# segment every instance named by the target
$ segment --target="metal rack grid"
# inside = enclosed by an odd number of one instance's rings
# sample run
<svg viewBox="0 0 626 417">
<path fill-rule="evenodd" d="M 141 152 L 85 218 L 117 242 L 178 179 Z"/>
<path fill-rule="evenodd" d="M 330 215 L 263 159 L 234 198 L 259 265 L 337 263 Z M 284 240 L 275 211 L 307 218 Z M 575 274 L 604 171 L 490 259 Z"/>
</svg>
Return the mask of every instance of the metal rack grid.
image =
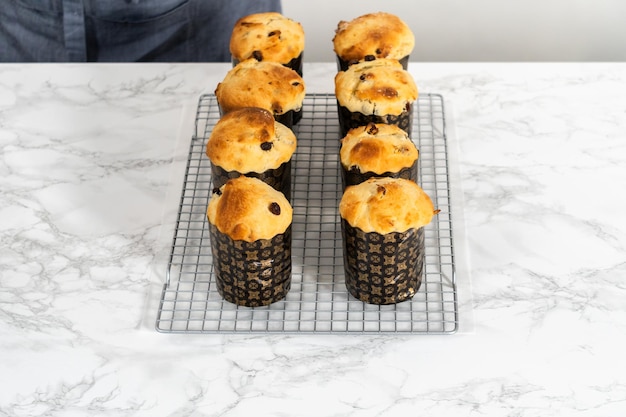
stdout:
<svg viewBox="0 0 626 417">
<path fill-rule="evenodd" d="M 458 325 L 458 308 L 450 204 L 450 192 L 443 98 L 439 95 L 420 95 L 413 112 L 413 138 L 420 152 L 418 167 L 420 184 L 441 211 L 426 228 L 426 253 L 422 286 L 412 300 L 393 305 L 370 305 L 354 299 L 345 288 L 338 204 L 341 197 L 341 183 L 338 154 L 340 137 L 335 96 L 326 94 L 316 94 L 305 97 L 303 117 L 294 130 L 298 138 L 298 147 L 292 163 L 292 204 L 294 208 L 292 246 L 292 285 L 285 300 L 263 307 L 241 307 L 222 300 L 216 289 L 206 214 L 211 188 L 210 162 L 205 154 L 206 142 L 220 114 L 214 95 L 205 95 L 200 98 L 196 117 L 196 132 L 191 141 L 179 209 L 167 273 L 157 314 L 156 329 L 161 332 L 178 333 L 311 333 L 344 334 L 448 334 L 456 332 Z"/>
</svg>

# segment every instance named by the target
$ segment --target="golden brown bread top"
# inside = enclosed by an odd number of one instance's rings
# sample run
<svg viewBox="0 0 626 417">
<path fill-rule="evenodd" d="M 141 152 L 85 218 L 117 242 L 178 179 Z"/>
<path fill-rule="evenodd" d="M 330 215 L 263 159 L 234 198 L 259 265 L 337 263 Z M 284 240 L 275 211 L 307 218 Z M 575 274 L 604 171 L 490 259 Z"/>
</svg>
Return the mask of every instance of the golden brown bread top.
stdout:
<svg viewBox="0 0 626 417">
<path fill-rule="evenodd" d="M 339 209 L 341 217 L 352 226 L 360 229 L 367 233 L 372 232 L 383 234 L 394 232 L 404 232 L 410 229 L 417 228 L 427 225 L 438 211 L 434 210 L 433 204 L 429 196 L 414 182 L 410 180 L 386 177 L 373 177 L 362 183 L 347 187 L 340 202 Z"/>
<path fill-rule="evenodd" d="M 410 73 L 404 69 L 398 61 L 391 59 L 377 59 L 372 61 L 365 61 L 352 65 L 345 71 L 338 72 L 335 77 L 335 94 L 340 105 L 345 107 L 352 112 L 381 116 L 386 115 L 400 115 L 418 96 L 418 89 Z"/>
<path fill-rule="evenodd" d="M 238 64 L 228 72 L 222 82 L 218 84 L 215 94 L 220 107 L 224 114 L 236 109 L 244 107 L 259 107 L 271 111 L 273 115 L 281 115 L 291 110 L 300 110 L 305 96 L 305 84 L 303 79 L 293 70 L 275 62 L 264 61 L 260 63 L 254 59 L 247 59 Z"/>
<path fill-rule="evenodd" d="M 250 178 L 242 176 L 235 179 L 231 179 L 212 195 L 207 210 L 207 216 L 210 223 L 215 225 L 220 232 L 225 234 L 234 240 L 242 240 L 252 242 L 261 239 L 270 239 L 280 233 L 284 233 L 292 222 L 293 209 L 283 194 L 257 178 Z"/>
<path fill-rule="evenodd" d="M 406 132 L 396 125 L 371 123 L 367 125 L 351 129 L 341 141 L 340 160 L 345 169 L 349 170 L 356 166 L 361 173 L 370 172 L 381 174 L 388 172 L 397 172 L 404 168 L 411 167 L 418 157 L 418 150 Z"/>
<path fill-rule="evenodd" d="M 335 54 L 347 61 L 361 61 L 367 56 L 373 56 L 377 58 L 390 58 L 398 60 L 409 55 L 413 50 L 415 41 L 413 33 L 406 23 L 397 16 L 388 13 L 380 12 L 362 15 L 351 21 L 339 21 L 333 40 Z"/>
<path fill-rule="evenodd" d="M 275 121 L 273 115 L 265 109 L 250 107 L 235 110 L 225 115 L 215 124 L 208 141 L 206 148 L 206 153 L 212 163 L 228 171 L 236 171 L 242 173 L 248 173 L 252 172 L 261 173 L 271 169 L 276 169 L 282 164 L 290 160 L 296 148 L 297 143 L 296 137 L 292 131 L 281 123 Z"/>
<path fill-rule="evenodd" d="M 277 12 L 269 12 L 248 15 L 238 20 L 234 26 L 230 40 L 230 52 L 235 60 L 240 61 L 253 57 L 259 61 L 271 61 L 286 64 L 301 54 L 304 50 L 305 40 L 304 32 L 301 24 L 290 19 Z"/>
</svg>

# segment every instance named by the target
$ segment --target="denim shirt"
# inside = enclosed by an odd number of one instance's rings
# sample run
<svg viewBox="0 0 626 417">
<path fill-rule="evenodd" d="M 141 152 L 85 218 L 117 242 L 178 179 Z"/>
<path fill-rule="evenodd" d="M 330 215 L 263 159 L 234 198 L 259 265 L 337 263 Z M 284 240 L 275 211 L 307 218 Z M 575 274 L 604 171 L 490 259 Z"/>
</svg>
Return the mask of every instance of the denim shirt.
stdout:
<svg viewBox="0 0 626 417">
<path fill-rule="evenodd" d="M 280 11 L 280 0 L 1 0 L 0 5 L 0 62 L 76 62 L 95 61 L 118 62 L 154 61 L 177 62 L 210 62 L 230 60 L 229 45 L 230 34 L 237 19 L 248 14 L 266 11 Z"/>
</svg>

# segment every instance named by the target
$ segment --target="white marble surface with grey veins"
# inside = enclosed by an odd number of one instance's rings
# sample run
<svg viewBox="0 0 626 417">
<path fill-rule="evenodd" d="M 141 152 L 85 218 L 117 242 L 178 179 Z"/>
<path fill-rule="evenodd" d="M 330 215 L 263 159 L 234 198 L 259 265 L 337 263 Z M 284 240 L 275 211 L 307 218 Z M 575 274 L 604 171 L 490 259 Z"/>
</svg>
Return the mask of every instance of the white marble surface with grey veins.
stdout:
<svg viewBox="0 0 626 417">
<path fill-rule="evenodd" d="M 157 333 L 154 326 L 198 96 L 213 90 L 229 68 L 229 64 L 151 64 L 79 65 L 67 64 L 0 64 L 0 416 L 355 416 L 626 416 L 626 64 L 452 64 L 411 62 L 410 69 L 421 92 L 444 95 L 450 145 L 460 324 L 456 335 L 177 335 Z M 335 64 L 305 64 L 307 92 L 332 93 Z"/>
</svg>

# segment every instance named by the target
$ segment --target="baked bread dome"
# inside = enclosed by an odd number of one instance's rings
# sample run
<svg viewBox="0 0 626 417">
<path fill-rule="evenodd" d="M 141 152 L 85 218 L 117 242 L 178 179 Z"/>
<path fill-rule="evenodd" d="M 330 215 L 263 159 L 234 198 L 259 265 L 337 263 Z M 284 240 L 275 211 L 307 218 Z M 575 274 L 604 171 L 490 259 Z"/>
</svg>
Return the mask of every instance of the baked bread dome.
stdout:
<svg viewBox="0 0 626 417">
<path fill-rule="evenodd" d="M 338 58 L 340 69 L 344 69 L 351 64 L 369 58 L 388 58 L 402 61 L 406 70 L 409 56 L 413 50 L 415 43 L 414 34 L 407 24 L 397 16 L 389 13 L 377 12 L 360 16 L 351 21 L 339 21 L 333 40 L 334 50 Z"/>
<path fill-rule="evenodd" d="M 404 232 L 410 229 L 420 228 L 430 223 L 433 217 L 437 213 L 430 198 L 419 185 L 410 180 L 384 177 L 370 179 L 357 185 L 347 187 L 340 202 L 339 209 L 341 218 L 346 220 L 350 226 L 357 228 L 367 233 L 372 232 L 383 234 L 394 232 Z"/>
<path fill-rule="evenodd" d="M 395 173 L 413 166 L 418 158 L 418 150 L 406 132 L 395 125 L 369 123 L 369 125 L 351 129 L 341 141 L 340 158 L 342 166 L 345 170 L 365 173 L 369 172 L 381 175 L 385 173 Z"/>
<path fill-rule="evenodd" d="M 343 136 L 350 128 L 366 125 L 370 122 L 392 124 L 397 124 L 410 135 L 411 125 L 411 109 L 414 102 L 418 97 L 418 90 L 413 78 L 410 73 L 403 69 L 398 61 L 391 59 L 379 59 L 371 61 L 365 61 L 352 65 L 345 71 L 338 72 L 335 77 L 335 93 L 338 105 L 339 119 Z"/>
<path fill-rule="evenodd" d="M 215 93 L 221 113 L 225 114 L 233 110 L 244 107 L 259 107 L 270 111 L 276 119 L 280 121 L 288 127 L 292 125 L 291 118 L 284 121 L 281 117 L 301 110 L 305 94 L 305 84 L 303 78 L 295 71 L 276 62 L 264 61 L 260 62 L 254 59 L 248 59 L 239 63 L 228 72 L 222 82 L 218 84 Z"/>
<path fill-rule="evenodd" d="M 288 18 L 277 12 L 266 12 L 253 14 L 240 18 L 234 25 L 230 40 L 230 51 L 235 64 L 250 58 L 260 61 L 273 61 L 288 66 L 301 74 L 302 64 L 301 56 L 305 46 L 305 38 L 304 31 L 300 23 Z M 293 61 L 299 59 L 300 66 L 295 68 Z"/>
<path fill-rule="evenodd" d="M 345 71 L 338 72 L 335 77 L 335 94 L 339 103 L 350 111 L 376 115 L 399 115 L 406 109 L 406 105 L 416 100 L 418 96 L 418 90 L 413 78 L 396 60 L 388 59 L 378 59 L 371 61 L 366 61 L 353 65 Z"/>
<path fill-rule="evenodd" d="M 273 116 L 268 110 L 252 107 L 246 107 L 227 113 L 214 126 L 206 146 L 206 153 L 212 163 L 227 171 L 236 171 L 243 174 L 252 172 L 261 173 L 271 169 L 276 169 L 282 164 L 290 160 L 297 146 L 296 137 L 291 129 L 276 121 Z"/>
<path fill-rule="evenodd" d="M 219 231 L 234 240 L 240 240 L 251 242 L 262 239 L 269 239 L 286 231 L 292 223 L 293 209 L 283 194 L 259 179 L 242 176 L 231 180 L 220 188 L 215 190 L 210 200 L 207 211 L 207 216 L 210 223 L 216 226 Z"/>
</svg>

